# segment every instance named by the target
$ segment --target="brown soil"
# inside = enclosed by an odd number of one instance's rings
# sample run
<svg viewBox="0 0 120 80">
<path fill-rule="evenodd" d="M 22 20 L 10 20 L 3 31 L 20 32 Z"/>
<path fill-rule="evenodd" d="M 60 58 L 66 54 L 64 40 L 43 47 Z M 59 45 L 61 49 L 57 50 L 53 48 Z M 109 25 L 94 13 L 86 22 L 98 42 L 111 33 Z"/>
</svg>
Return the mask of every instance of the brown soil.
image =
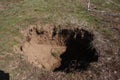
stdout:
<svg viewBox="0 0 120 80">
<path fill-rule="evenodd" d="M 0 2 L 0 10 L 4 10 L 5 9 L 5 5 L 2 4 L 4 3 Z"/>
<path fill-rule="evenodd" d="M 93 62 L 98 60 L 98 57 L 97 52 L 93 46 L 92 43 L 93 38 L 93 34 L 92 34 L 85 30 L 81 29 L 62 29 L 58 28 L 48 25 L 47 25 L 43 27 L 36 27 L 32 26 L 28 29 L 26 31 L 22 31 L 26 37 L 26 38 L 21 47 L 20 48 L 21 52 L 23 53 L 30 63 L 31 63 L 36 66 L 40 68 L 44 68 L 48 70 L 57 71 L 64 71 L 66 72 L 80 70 L 86 70 L 89 65 L 90 62 Z"/>
<path fill-rule="evenodd" d="M 52 53 L 58 52 L 55 54 L 57 55 L 61 55 L 59 54 L 65 51 L 65 46 L 63 46 L 59 44 L 58 43 L 56 39 L 53 40 L 52 37 L 52 28 L 48 27 L 49 26 L 44 26 L 44 30 L 42 27 L 41 31 L 38 32 L 37 28 L 33 26 L 31 26 L 30 29 L 26 30 L 24 34 L 26 37 L 26 39 L 21 47 L 21 51 L 23 51 L 24 55 L 27 57 L 28 61 L 29 61 L 40 68 L 44 68 L 48 70 L 54 70 L 52 69 L 58 66 L 60 61 L 59 57 L 56 56 L 55 58 Z"/>
</svg>

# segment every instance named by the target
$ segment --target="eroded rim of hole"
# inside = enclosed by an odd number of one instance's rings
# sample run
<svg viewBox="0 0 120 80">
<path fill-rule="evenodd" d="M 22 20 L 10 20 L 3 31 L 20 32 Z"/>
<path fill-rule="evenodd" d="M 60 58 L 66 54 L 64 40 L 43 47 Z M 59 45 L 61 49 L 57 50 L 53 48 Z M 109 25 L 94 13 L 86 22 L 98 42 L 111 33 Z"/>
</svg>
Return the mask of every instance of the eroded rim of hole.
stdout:
<svg viewBox="0 0 120 80">
<path fill-rule="evenodd" d="M 89 66 L 91 62 L 95 62 L 98 61 L 98 53 L 96 49 L 94 47 L 92 43 L 92 42 L 94 39 L 94 35 L 91 33 L 83 29 L 79 29 L 77 28 L 73 30 L 71 29 L 64 29 L 60 30 L 58 34 L 59 36 L 64 38 L 64 42 L 66 47 L 67 47 L 65 52 L 61 54 L 60 59 L 61 57 L 61 65 L 57 68 L 54 69 L 54 72 L 58 71 L 69 72 L 78 71 L 82 71 L 87 70 L 87 69 Z"/>
<path fill-rule="evenodd" d="M 69 73 L 67 72 L 82 71 L 87 70 L 91 62 L 95 62 L 98 61 L 98 53 L 92 42 L 93 42 L 94 38 L 94 34 L 93 34 L 88 31 L 84 29 L 80 29 L 76 28 L 72 29 L 57 29 L 56 27 L 50 28 L 52 29 L 48 29 L 38 30 L 38 29 L 34 27 L 35 28 L 29 29 L 29 34 L 26 38 L 27 38 L 26 41 L 31 44 L 31 40 L 32 42 L 35 38 L 35 42 L 37 37 L 37 45 L 45 44 L 49 45 L 53 45 L 62 46 L 66 47 L 64 52 L 61 52 L 59 56 L 58 54 L 57 57 L 59 57 L 59 65 L 53 67 L 53 65 L 52 67 L 51 65 L 53 73 L 54 72 L 56 72 L 60 71 L 65 72 Z M 22 51 L 24 51 L 23 47 L 25 46 L 21 46 L 20 49 Z M 57 56 L 55 55 L 57 54 L 52 54 L 52 52 L 50 53 L 52 56 Z M 42 64 L 44 65 L 43 62 Z M 28 48 L 27 50 L 29 50 Z M 29 36 L 29 39 L 28 37 Z"/>
</svg>

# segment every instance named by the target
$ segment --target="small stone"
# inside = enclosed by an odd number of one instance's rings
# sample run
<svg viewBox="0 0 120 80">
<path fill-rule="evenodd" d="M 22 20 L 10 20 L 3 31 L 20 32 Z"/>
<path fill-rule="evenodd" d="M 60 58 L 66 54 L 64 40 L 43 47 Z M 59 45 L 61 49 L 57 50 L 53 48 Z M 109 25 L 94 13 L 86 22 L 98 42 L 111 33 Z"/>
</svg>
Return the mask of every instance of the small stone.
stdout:
<svg viewBox="0 0 120 80">
<path fill-rule="evenodd" d="M 92 77 L 92 75 L 89 76 Z"/>
<path fill-rule="evenodd" d="M 117 71 L 114 71 L 115 74 L 117 74 Z"/>
<path fill-rule="evenodd" d="M 115 54 L 117 54 L 116 52 Z"/>
<path fill-rule="evenodd" d="M 111 60 L 110 56 L 108 59 L 107 57 L 107 60 Z"/>
</svg>

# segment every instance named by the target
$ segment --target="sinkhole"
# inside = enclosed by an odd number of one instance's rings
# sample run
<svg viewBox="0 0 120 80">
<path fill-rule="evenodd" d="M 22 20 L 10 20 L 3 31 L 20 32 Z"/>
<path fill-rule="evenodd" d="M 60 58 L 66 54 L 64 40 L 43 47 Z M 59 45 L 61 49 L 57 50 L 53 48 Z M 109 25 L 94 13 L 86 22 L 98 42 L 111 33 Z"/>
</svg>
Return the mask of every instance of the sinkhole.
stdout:
<svg viewBox="0 0 120 80">
<path fill-rule="evenodd" d="M 39 30 L 40 29 L 34 28 L 34 27 L 28 30 L 27 34 L 26 39 L 23 44 L 20 48 L 20 49 L 25 56 L 28 60 L 31 63 L 36 66 L 40 68 L 45 68 L 46 70 L 50 70 L 54 72 L 63 71 L 61 72 L 65 72 L 82 71 L 87 70 L 90 65 L 90 63 L 99 61 L 98 60 L 98 53 L 96 48 L 94 46 L 96 45 L 93 45 L 94 39 L 94 34 L 84 29 L 80 29 L 76 28 L 72 29 L 64 28 L 59 28 L 48 26 L 47 26 L 43 28 Z"/>
<path fill-rule="evenodd" d="M 97 62 L 98 60 L 98 53 L 94 46 L 93 45 L 94 35 L 91 33 L 83 29 L 73 29 L 75 30 L 69 29 L 63 29 L 61 30 L 60 30 L 58 34 L 60 38 L 62 38 L 63 41 L 65 46 L 66 46 L 66 48 L 65 52 L 63 52 L 60 56 L 61 59 L 60 66 L 59 66 L 53 70 L 54 72 L 61 71 L 66 72 L 81 71 L 87 70 L 87 69 L 89 66 L 91 62 Z M 55 35 L 55 32 L 54 33 Z"/>
</svg>

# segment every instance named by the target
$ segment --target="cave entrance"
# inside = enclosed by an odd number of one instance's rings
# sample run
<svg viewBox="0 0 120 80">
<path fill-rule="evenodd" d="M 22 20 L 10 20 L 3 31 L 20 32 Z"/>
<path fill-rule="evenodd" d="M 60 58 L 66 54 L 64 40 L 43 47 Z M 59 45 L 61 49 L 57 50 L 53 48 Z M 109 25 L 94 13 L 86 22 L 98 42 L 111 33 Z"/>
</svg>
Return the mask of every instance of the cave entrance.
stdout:
<svg viewBox="0 0 120 80">
<path fill-rule="evenodd" d="M 94 47 L 92 43 L 93 39 L 94 39 L 94 35 L 91 33 L 83 29 L 74 29 L 76 30 L 62 29 L 64 30 L 60 30 L 58 34 L 61 38 L 61 35 L 64 40 L 64 43 L 66 47 L 67 47 L 65 52 L 60 55 L 61 61 L 61 63 L 59 67 L 53 70 L 56 72 L 57 71 L 69 72 L 76 71 L 80 71 L 87 70 L 87 69 L 91 62 L 99 61 L 98 60 L 98 55 L 97 51 Z"/>
</svg>

